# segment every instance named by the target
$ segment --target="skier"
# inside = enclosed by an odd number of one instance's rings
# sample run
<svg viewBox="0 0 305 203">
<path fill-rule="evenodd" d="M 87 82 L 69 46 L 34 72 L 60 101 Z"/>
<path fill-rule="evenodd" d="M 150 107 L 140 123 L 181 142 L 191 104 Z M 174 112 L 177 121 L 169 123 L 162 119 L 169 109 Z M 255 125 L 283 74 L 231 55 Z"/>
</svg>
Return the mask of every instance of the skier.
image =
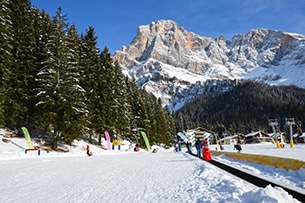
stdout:
<svg viewBox="0 0 305 203">
<path fill-rule="evenodd" d="M 201 154 L 202 146 L 201 142 L 199 138 L 197 138 L 195 145 L 197 152 L 197 157 L 201 157 Z"/>
<path fill-rule="evenodd" d="M 86 150 L 87 150 L 87 154 L 88 156 L 92 156 L 92 152 L 90 152 L 90 146 L 88 144 Z"/>
<path fill-rule="evenodd" d="M 224 148 L 221 142 L 219 143 L 220 147 L 220 150 L 224 150 Z"/>
<path fill-rule="evenodd" d="M 135 152 L 139 152 L 140 148 L 138 144 L 137 143 L 134 149 Z"/>
<path fill-rule="evenodd" d="M 178 152 L 178 143 L 175 139 L 173 145 L 174 147 L 174 151 L 177 152 Z"/>
<path fill-rule="evenodd" d="M 239 143 L 238 141 L 234 146 L 234 149 L 237 149 L 239 153 L 242 149 Z"/>
<path fill-rule="evenodd" d="M 181 151 L 182 150 L 181 141 L 179 140 L 177 141 L 178 145 L 178 151 Z"/>
<path fill-rule="evenodd" d="M 192 142 L 187 141 L 186 145 L 187 149 L 187 153 L 192 154 L 193 154 L 191 150 L 191 146 L 192 148 L 191 143 Z"/>
</svg>

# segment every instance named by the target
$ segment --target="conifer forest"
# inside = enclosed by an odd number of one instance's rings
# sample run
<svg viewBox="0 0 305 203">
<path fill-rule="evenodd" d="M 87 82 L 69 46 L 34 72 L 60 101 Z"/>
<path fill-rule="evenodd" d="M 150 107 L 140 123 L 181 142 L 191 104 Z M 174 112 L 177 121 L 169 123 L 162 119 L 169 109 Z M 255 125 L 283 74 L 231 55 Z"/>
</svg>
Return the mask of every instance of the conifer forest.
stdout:
<svg viewBox="0 0 305 203">
<path fill-rule="evenodd" d="M 0 16 L 1 18 L 0 33 L 0 126 L 13 130 L 20 130 L 21 126 L 26 126 L 32 135 L 50 142 L 51 148 L 56 149 L 59 143 L 71 144 L 76 139 L 85 138 L 91 141 L 96 139 L 96 144 L 100 144 L 105 131 L 108 131 L 112 138 L 132 140 L 144 145 L 144 141 L 139 137 L 141 129 L 147 133 L 151 142 L 169 144 L 175 137 L 176 131 L 173 119 L 169 112 L 162 108 L 161 101 L 151 94 L 142 89 L 137 88 L 136 84 L 123 74 L 119 65 L 112 58 L 107 47 L 101 50 L 97 46 L 97 38 L 93 27 L 88 27 L 84 34 L 79 34 L 76 25 L 69 25 L 66 14 L 59 8 L 54 16 L 31 6 L 30 0 L 1 0 Z"/>
</svg>

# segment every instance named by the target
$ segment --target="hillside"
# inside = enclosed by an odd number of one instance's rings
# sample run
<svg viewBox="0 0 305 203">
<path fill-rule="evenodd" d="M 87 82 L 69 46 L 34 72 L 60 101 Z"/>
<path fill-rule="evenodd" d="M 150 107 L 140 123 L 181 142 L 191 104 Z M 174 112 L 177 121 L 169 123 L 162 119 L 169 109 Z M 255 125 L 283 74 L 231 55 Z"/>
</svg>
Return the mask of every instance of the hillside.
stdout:
<svg viewBox="0 0 305 203">
<path fill-rule="evenodd" d="M 204 94 L 186 105 L 177 112 L 176 115 L 183 115 L 189 126 L 192 126 L 200 124 L 204 124 L 217 132 L 225 132 L 236 133 L 241 132 L 248 133 L 254 130 L 263 130 L 266 132 L 272 132 L 271 128 L 268 124 L 268 119 L 277 119 L 280 124 L 281 129 L 285 131 L 285 118 L 293 118 L 297 121 L 305 122 L 305 89 L 294 86 L 271 86 L 264 83 L 245 80 L 238 83 L 230 90 L 223 93 L 218 93 Z M 293 131 L 297 132 L 297 126 L 294 126 Z"/>
</svg>

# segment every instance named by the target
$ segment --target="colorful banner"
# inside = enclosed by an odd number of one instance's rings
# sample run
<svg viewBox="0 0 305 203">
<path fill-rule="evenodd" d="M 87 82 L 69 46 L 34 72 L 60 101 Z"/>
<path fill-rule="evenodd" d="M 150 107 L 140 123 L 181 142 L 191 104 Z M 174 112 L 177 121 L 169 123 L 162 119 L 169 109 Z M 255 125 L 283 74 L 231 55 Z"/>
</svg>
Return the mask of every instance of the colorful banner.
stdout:
<svg viewBox="0 0 305 203">
<path fill-rule="evenodd" d="M 186 134 L 186 136 L 191 144 L 193 145 L 191 146 L 195 145 L 196 139 L 195 138 L 195 134 L 193 133 L 189 134 Z"/>
<path fill-rule="evenodd" d="M 111 150 L 111 139 L 109 134 L 106 130 L 104 133 L 106 138 L 107 144 L 107 149 L 110 150 Z"/>
<path fill-rule="evenodd" d="M 28 131 L 26 127 L 21 127 L 22 130 L 25 136 L 25 138 L 28 144 L 28 149 L 32 149 L 33 147 L 29 132 Z"/>
<path fill-rule="evenodd" d="M 188 141 L 188 140 L 186 136 L 181 132 L 178 132 L 177 134 L 186 144 Z"/>
<path fill-rule="evenodd" d="M 140 132 L 145 142 L 147 150 L 150 151 L 151 148 L 150 145 L 149 141 L 145 132 L 143 131 Z"/>
<path fill-rule="evenodd" d="M 207 138 L 208 138 L 213 134 L 205 132 L 204 135 L 204 139 Z"/>
</svg>

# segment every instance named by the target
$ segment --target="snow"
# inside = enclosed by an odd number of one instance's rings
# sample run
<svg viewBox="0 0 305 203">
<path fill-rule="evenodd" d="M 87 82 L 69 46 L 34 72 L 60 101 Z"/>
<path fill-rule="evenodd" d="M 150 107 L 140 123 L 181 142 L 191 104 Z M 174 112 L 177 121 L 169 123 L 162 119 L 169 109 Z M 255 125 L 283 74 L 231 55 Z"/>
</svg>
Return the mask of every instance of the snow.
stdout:
<svg viewBox="0 0 305 203">
<path fill-rule="evenodd" d="M 93 156 L 88 157 L 82 147 L 88 145 L 83 140 L 75 142 L 75 146 L 69 148 L 69 152 L 65 153 L 44 151 L 38 156 L 36 151 L 29 151 L 24 154 L 27 144 L 24 138 L 4 138 L 12 141 L 8 143 L 3 142 L 3 134 L 0 130 L 0 182 L 1 180 L 0 191 L 3 191 L 0 197 L 0 202 L 114 202 L 188 202 L 244 202 L 255 202 L 282 203 L 299 202 L 280 187 L 273 187 L 259 188 L 224 171 L 208 163 L 186 153 L 184 147 L 182 152 L 174 152 L 173 148 L 167 149 L 151 146 L 158 149 L 158 153 L 152 153 L 142 149 L 138 152 L 133 152 L 129 142 L 125 141 L 120 151 L 116 150 L 109 151 L 94 145 L 90 145 Z M 286 184 L 295 186 L 305 189 L 305 169 L 295 171 L 283 169 L 231 159 L 226 156 L 213 156 L 213 158 L 258 175 L 275 179 Z M 302 160 L 304 156 L 305 144 L 296 144 L 294 148 L 289 148 L 289 144 L 283 149 L 276 148 L 274 144 L 243 145 L 242 153 L 253 153 L 277 156 L 287 156 Z M 234 151 L 232 145 L 224 145 L 226 151 Z M 212 150 L 217 146 L 210 145 Z"/>
</svg>

